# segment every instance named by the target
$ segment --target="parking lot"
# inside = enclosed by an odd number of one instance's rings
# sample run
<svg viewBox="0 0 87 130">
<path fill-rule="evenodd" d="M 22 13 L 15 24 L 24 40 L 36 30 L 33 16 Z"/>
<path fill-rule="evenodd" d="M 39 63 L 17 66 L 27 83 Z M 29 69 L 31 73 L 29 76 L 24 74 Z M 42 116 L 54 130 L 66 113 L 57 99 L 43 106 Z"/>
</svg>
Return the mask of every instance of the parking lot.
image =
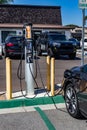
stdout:
<svg viewBox="0 0 87 130">
<path fill-rule="evenodd" d="M 67 69 L 68 69 L 74 66 L 82 65 L 81 64 L 81 50 L 77 52 L 77 55 L 75 60 L 70 60 L 66 55 L 65 57 L 63 56 L 59 57 L 61 58 L 55 59 L 55 84 L 61 84 L 61 83 L 63 79 L 63 74 L 66 68 Z M 37 87 L 43 88 L 42 87 L 46 86 L 46 82 L 47 78 L 46 80 L 47 71 L 46 56 L 40 56 L 42 57 L 38 57 L 38 59 L 35 65 L 35 69 L 34 70 L 36 77 L 36 81 L 38 85 L 39 86 L 34 86 Z M 17 76 L 17 72 L 20 61 L 19 59 L 13 59 L 11 60 L 12 62 L 12 90 L 15 91 L 19 91 L 20 89 L 20 82 Z M 6 72 L 5 65 L 6 67 L 5 62 L 6 62 L 4 57 L 3 57 L 1 58 L 0 59 L 0 81 L 3 81 L 1 82 L 0 83 L 0 91 L 5 91 L 6 87 Z M 25 75 L 24 61 L 24 59 L 22 62 L 22 74 L 24 78 Z M 25 80 L 23 80 L 22 83 L 23 90 L 26 89 L 25 84 Z M 86 64 L 87 62 L 87 56 L 85 51 L 85 53 L 84 60 Z M 44 86 L 43 85 L 41 79 L 42 81 L 43 79 Z M 41 78 L 42 76 L 42 79 Z"/>
<path fill-rule="evenodd" d="M 1 128 L 3 130 L 10 129 L 17 130 L 15 129 L 28 130 L 26 129 L 36 130 L 41 129 L 39 130 L 49 129 L 50 126 L 50 130 L 51 130 L 51 127 L 53 128 L 52 130 L 83 130 L 81 129 L 87 130 L 87 123 L 86 119 L 84 119 L 78 120 L 71 117 L 67 112 L 65 107 L 59 107 L 59 105 L 56 109 L 55 105 L 44 105 L 44 107 L 40 106 L 39 107 L 40 109 L 37 108 L 37 106 L 33 108 L 23 108 L 12 109 L 8 110 L 8 114 L 5 109 L 4 111 L 5 112 L 0 115 L 1 116 L 0 120 Z M 56 59 L 55 60 L 55 84 L 60 84 L 62 83 L 63 75 L 64 70 L 67 69 L 72 68 L 70 67 L 81 65 L 81 51 L 80 49 L 77 53 L 76 59 L 75 60 L 71 60 L 66 56 L 61 56 L 60 58 Z M 37 70 L 37 77 L 36 79 L 38 86 L 34 86 L 37 87 L 41 88 L 45 86 L 46 86 L 46 56 L 40 56 L 42 57 L 38 57 Z M 13 59 L 12 57 L 12 91 L 14 92 L 16 91 L 20 91 L 20 82 L 18 78 L 17 77 L 17 71 L 20 60 L 18 59 Z M 5 73 L 6 75 L 5 64 L 5 60 L 3 56 L 0 60 L 0 92 L 1 92 L 6 90 L 6 80 Z M 22 84 L 22 89 L 24 90 L 26 89 L 25 82 L 23 79 Z M 43 120 L 44 113 L 45 114 L 47 121 L 51 122 L 48 124 L 47 125 L 44 118 Z M 84 55 L 85 63 L 87 63 L 87 55 L 85 51 L 85 57 Z M 23 59 L 23 77 L 24 75 L 24 61 Z M 44 84 L 44 86 L 41 81 L 41 76 Z M 39 114 L 42 113 L 41 115 Z M 21 110 L 23 109 L 23 111 Z M 4 123 L 1 123 L 2 122 Z"/>
</svg>

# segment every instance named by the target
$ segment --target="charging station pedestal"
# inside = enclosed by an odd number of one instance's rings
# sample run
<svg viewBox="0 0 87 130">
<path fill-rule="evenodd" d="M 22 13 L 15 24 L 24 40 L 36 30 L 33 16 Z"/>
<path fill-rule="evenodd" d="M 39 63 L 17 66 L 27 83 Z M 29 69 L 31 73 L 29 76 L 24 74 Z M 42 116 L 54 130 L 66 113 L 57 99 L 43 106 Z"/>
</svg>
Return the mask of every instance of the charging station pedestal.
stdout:
<svg viewBox="0 0 87 130">
<path fill-rule="evenodd" d="M 25 76 L 26 90 L 26 94 L 27 96 L 31 96 L 34 95 L 34 89 L 35 85 L 34 78 L 34 73 L 33 58 L 33 46 L 31 33 L 31 29 L 32 25 L 31 24 L 27 24 L 26 26 L 25 24 Z"/>
</svg>

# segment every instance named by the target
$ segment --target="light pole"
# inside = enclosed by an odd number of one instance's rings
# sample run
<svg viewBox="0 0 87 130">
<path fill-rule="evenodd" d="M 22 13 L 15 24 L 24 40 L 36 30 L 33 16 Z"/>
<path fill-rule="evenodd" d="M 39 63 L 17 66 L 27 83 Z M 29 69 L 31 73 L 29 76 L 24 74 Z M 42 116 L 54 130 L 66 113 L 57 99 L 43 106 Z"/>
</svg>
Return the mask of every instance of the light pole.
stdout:
<svg viewBox="0 0 87 130">
<path fill-rule="evenodd" d="M 84 31 L 85 21 L 84 17 L 85 19 L 85 9 L 83 7 L 82 12 L 82 17 L 83 15 L 82 22 L 82 56 L 81 65 L 84 65 Z"/>
</svg>

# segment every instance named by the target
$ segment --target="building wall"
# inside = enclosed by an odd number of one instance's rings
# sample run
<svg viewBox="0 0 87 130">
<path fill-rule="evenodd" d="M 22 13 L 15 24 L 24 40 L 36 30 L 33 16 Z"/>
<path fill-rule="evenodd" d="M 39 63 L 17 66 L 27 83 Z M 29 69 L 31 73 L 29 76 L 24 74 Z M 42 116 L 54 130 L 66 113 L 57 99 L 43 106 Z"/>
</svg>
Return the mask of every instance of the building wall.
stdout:
<svg viewBox="0 0 87 130">
<path fill-rule="evenodd" d="M 6 37 L 4 37 L 4 40 L 3 39 L 2 33 L 4 31 L 4 32 L 8 32 L 8 35 L 9 35 L 9 32 L 13 33 L 12 32 L 16 32 L 16 35 L 22 35 L 23 34 L 22 29 L 15 29 L 15 28 L 2 28 L 0 29 L 0 44 L 4 43 L 4 41 Z M 38 34 L 39 35 L 40 32 L 50 31 L 49 32 L 59 32 L 59 33 L 62 33 L 65 34 L 67 36 L 67 38 L 70 38 L 71 36 L 70 30 L 65 30 L 63 29 L 61 30 L 61 29 L 38 29 L 36 30 L 35 28 L 33 31 L 36 32 L 36 34 Z M 5 36 L 6 36 L 6 35 Z"/>
<path fill-rule="evenodd" d="M 67 32 L 65 29 L 65 34 L 69 40 L 70 37 L 71 39 L 71 34 L 69 30 Z"/>
<path fill-rule="evenodd" d="M 60 6 L 36 6 L 26 5 L 28 6 L 24 5 L 0 5 L 0 24 L 12 24 L 10 25 L 14 24 L 18 25 L 21 24 L 23 25 L 25 23 L 30 23 L 38 25 L 46 25 L 46 27 L 50 25 L 62 26 L 61 8 Z M 14 32 L 16 32 L 16 35 L 21 35 L 22 33 L 22 28 L 14 28 L 10 27 L 12 28 L 4 27 L 3 25 L 3 28 L 0 28 L 0 43 L 4 43 L 4 41 L 6 37 L 9 33 L 13 31 Z M 53 31 L 64 32 L 69 38 L 70 36 L 69 31 L 63 30 L 62 28 L 62 30 L 57 28 L 57 29 L 46 28 L 43 29 L 39 27 L 36 31 L 38 32 L 39 31 Z M 6 31 L 6 33 L 3 32 Z"/>
<path fill-rule="evenodd" d="M 0 5 L 0 24 L 21 24 L 23 25 L 25 23 L 40 24 L 51 25 L 49 24 L 56 25 L 62 25 L 61 10 L 60 6 L 39 6 L 23 5 L 10 5 L 6 4 L 8 5 L 4 4 L 6 5 Z M 5 40 L 6 34 L 7 36 L 7 30 L 9 34 L 9 31 L 13 31 L 15 30 L 17 35 L 22 33 L 22 29 L 6 28 L 0 28 L 0 43 L 3 43 L 4 41 L 2 38 L 4 37 Z M 3 30 L 6 31 L 6 32 L 5 36 L 3 36 L 2 37 L 2 32 Z"/>
</svg>

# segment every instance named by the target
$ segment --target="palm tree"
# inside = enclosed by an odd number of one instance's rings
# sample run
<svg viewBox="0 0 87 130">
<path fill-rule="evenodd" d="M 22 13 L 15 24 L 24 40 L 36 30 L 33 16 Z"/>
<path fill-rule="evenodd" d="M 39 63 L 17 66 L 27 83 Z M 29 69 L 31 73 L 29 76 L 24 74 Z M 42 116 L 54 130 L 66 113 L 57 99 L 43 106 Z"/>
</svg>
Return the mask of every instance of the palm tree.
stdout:
<svg viewBox="0 0 87 130">
<path fill-rule="evenodd" d="M 14 1 L 12 0 L 0 0 L 0 4 L 6 4 Z"/>
<path fill-rule="evenodd" d="M 87 20 L 87 16 L 86 17 L 85 15 L 84 20 Z"/>
</svg>

